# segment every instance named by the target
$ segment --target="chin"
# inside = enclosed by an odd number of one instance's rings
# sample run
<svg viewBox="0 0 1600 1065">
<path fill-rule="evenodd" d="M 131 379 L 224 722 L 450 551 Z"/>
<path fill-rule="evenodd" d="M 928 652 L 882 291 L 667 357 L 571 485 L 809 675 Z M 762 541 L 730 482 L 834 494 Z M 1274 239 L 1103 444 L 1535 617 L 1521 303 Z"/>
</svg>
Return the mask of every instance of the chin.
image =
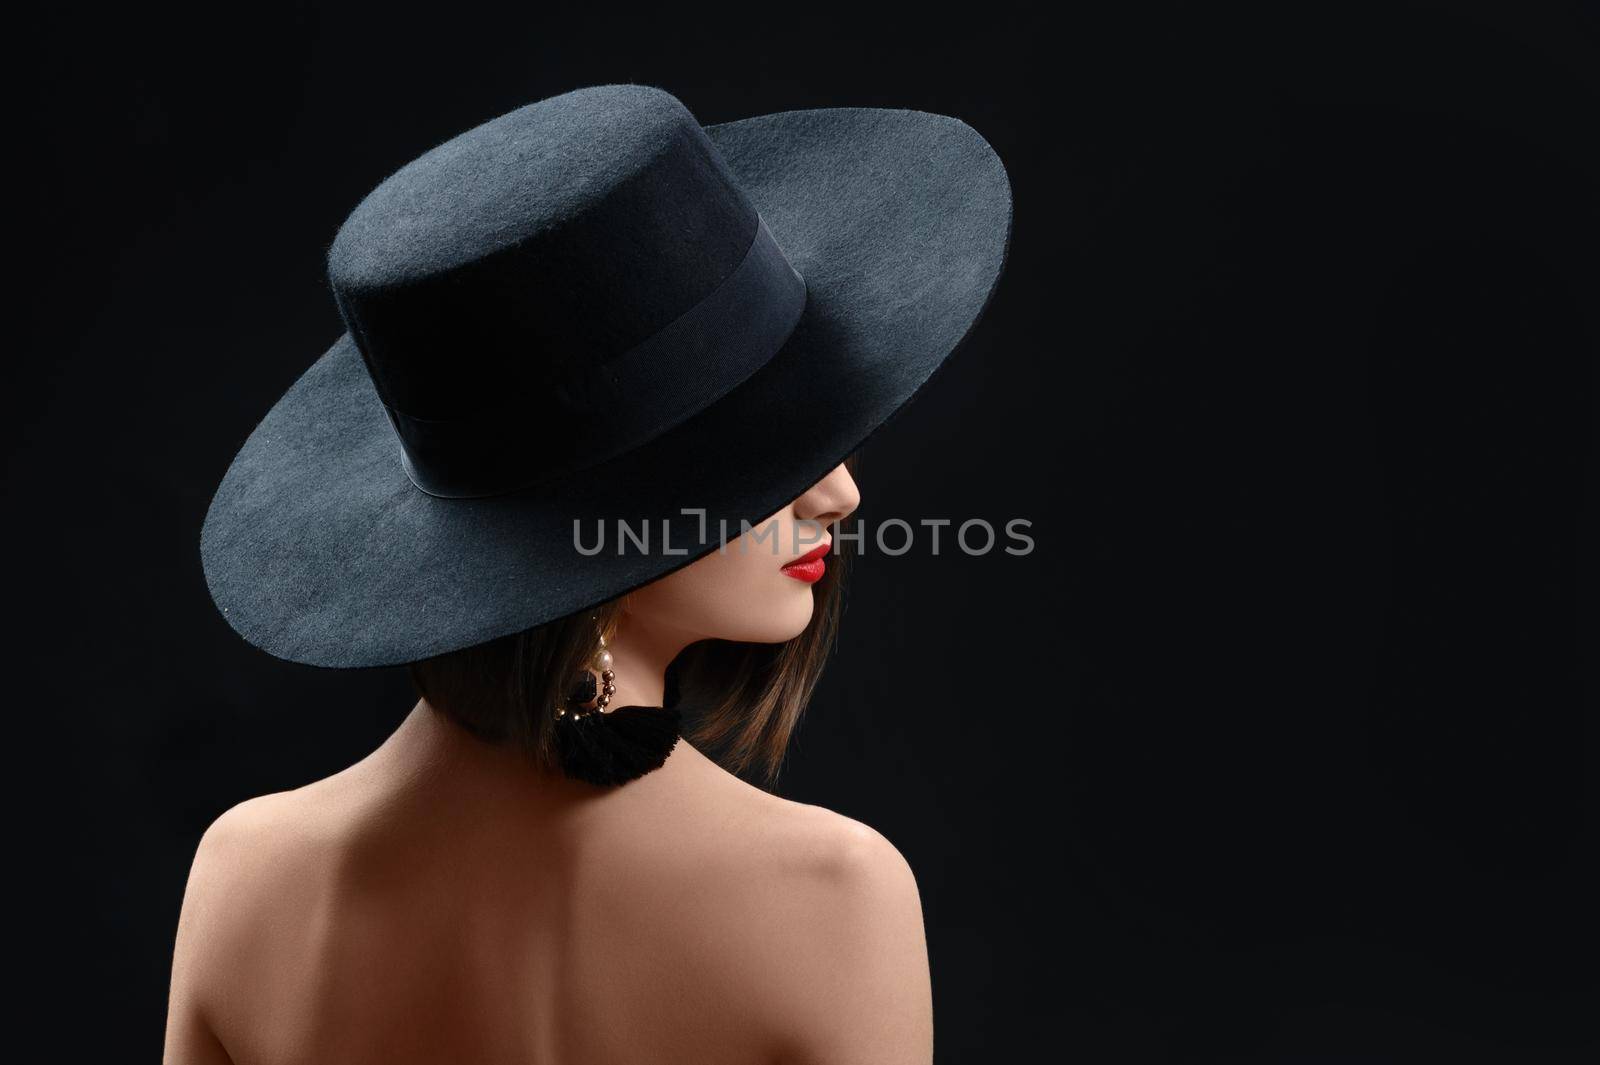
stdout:
<svg viewBox="0 0 1600 1065">
<path fill-rule="evenodd" d="M 765 604 L 759 612 L 753 612 L 734 627 L 741 634 L 724 637 L 738 642 L 774 644 L 786 642 L 801 635 L 810 623 L 814 609 L 813 598 L 808 589 L 804 594 Z"/>
</svg>

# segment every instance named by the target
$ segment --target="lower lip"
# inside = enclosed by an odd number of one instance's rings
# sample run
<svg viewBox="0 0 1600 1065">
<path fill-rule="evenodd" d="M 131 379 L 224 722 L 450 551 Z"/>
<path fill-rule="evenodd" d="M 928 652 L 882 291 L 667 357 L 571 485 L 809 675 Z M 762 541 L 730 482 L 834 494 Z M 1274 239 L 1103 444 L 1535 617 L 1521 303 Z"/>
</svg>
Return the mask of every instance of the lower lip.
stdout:
<svg viewBox="0 0 1600 1065">
<path fill-rule="evenodd" d="M 826 562 L 821 556 L 813 560 L 794 563 L 781 567 L 781 572 L 790 577 L 808 584 L 814 583 L 822 578 L 826 569 Z"/>
</svg>

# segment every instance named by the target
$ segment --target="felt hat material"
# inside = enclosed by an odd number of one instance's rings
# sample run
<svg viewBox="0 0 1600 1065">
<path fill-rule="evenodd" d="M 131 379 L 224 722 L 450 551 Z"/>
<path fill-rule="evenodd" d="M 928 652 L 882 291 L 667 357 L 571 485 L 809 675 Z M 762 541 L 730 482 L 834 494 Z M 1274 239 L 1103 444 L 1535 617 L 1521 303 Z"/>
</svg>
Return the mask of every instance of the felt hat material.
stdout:
<svg viewBox="0 0 1600 1065">
<path fill-rule="evenodd" d="M 904 405 L 967 334 L 986 304 L 1004 263 L 1011 222 L 1011 191 L 1002 163 L 981 136 L 957 119 L 913 111 L 847 108 L 785 112 L 702 128 L 672 95 L 644 86 L 603 86 L 565 94 L 509 112 L 431 150 L 384 181 L 350 214 L 329 251 L 329 278 L 347 331 L 293 384 L 244 443 L 215 494 L 200 537 L 206 580 L 218 608 L 244 639 L 280 658 L 326 667 L 382 666 L 418 660 L 549 622 L 664 576 L 800 496 Z M 575 522 L 586 544 L 619 521 L 650 532 L 649 549 L 578 551 Z"/>
</svg>

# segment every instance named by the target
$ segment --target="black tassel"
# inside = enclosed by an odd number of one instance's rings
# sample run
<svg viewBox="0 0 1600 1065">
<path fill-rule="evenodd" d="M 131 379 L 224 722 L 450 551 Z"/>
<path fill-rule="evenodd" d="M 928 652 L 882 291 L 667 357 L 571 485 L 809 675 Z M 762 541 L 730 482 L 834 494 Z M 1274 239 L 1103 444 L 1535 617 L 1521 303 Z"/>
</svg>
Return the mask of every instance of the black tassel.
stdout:
<svg viewBox="0 0 1600 1065">
<path fill-rule="evenodd" d="M 680 738 L 681 714 L 676 705 L 678 694 L 676 670 L 669 667 L 663 707 L 625 706 L 605 712 L 567 713 L 556 721 L 556 748 L 563 771 L 570 776 L 601 787 L 622 785 L 662 766 Z M 594 698 L 591 682 L 589 696 Z"/>
<path fill-rule="evenodd" d="M 679 740 L 680 714 L 676 708 L 625 706 L 605 713 L 596 712 L 577 717 L 567 715 L 556 723 L 557 748 L 562 768 L 568 775 L 598 786 L 613 786 L 623 784 L 662 766 Z"/>
</svg>

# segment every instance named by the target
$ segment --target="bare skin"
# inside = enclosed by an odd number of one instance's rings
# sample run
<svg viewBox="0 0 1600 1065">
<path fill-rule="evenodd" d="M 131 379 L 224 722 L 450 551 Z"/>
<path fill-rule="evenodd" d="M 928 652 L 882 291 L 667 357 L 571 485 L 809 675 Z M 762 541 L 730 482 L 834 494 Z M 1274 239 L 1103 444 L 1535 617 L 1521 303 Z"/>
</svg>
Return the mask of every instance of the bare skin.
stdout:
<svg viewBox="0 0 1600 1065">
<path fill-rule="evenodd" d="M 168 1065 L 340 1062 L 701 1063 L 927 1064 L 932 1058 L 931 994 L 920 904 L 912 871 L 888 840 L 859 822 L 747 786 L 682 740 L 664 767 L 618 789 L 602 790 L 534 769 L 519 753 L 482 743 L 420 702 L 382 747 L 347 770 L 299 789 L 249 800 L 224 814 L 205 834 L 193 864 L 177 936 L 165 1059 Z M 619 703 L 659 704 L 665 667 L 688 642 L 725 632 L 735 639 L 792 638 L 809 618 L 794 596 L 810 588 L 782 575 L 768 587 L 756 567 L 776 568 L 766 559 L 714 554 L 635 594 L 614 641 Z M 855 487 L 842 466 L 775 518 L 832 522 L 856 506 Z"/>
</svg>

